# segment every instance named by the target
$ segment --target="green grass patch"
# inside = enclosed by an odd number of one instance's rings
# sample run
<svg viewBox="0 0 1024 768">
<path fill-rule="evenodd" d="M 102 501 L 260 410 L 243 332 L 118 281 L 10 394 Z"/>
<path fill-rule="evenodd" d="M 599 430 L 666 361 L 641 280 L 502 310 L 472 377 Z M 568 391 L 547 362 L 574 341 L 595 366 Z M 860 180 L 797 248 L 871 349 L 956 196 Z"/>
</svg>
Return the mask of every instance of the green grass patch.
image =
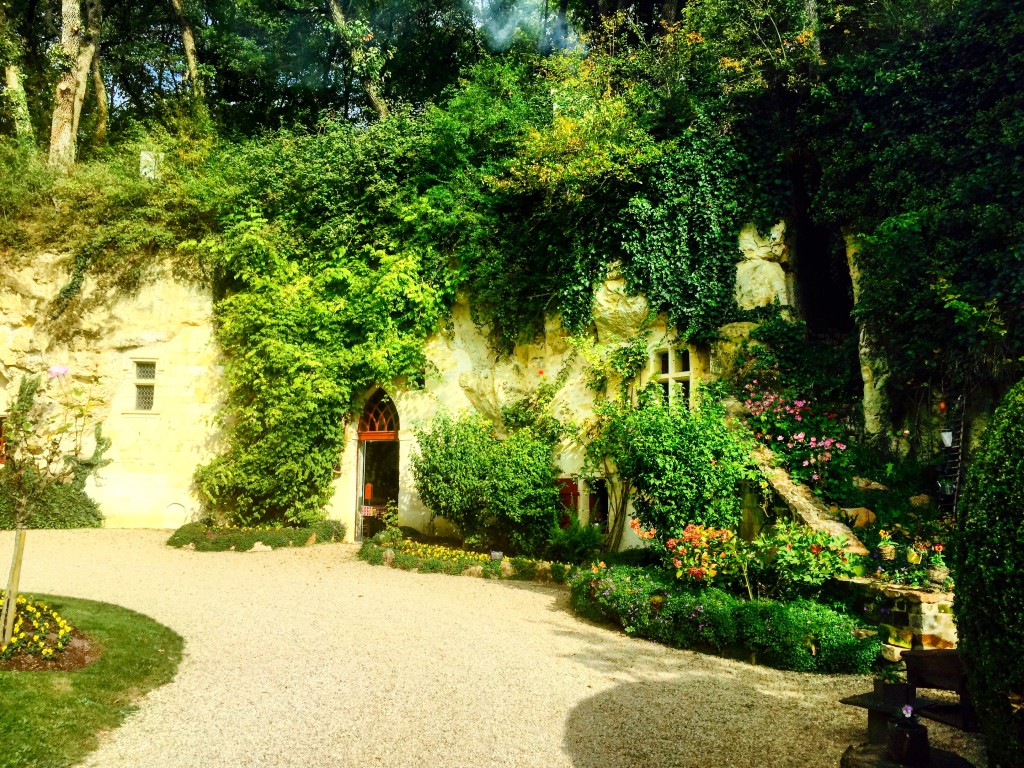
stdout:
<svg viewBox="0 0 1024 768">
<path fill-rule="evenodd" d="M 0 731 L 3 735 L 3 747 L 0 751 L 0 768 L 53 768 L 75 765 L 98 746 L 98 734 L 117 727 L 136 707 L 136 703 L 145 693 L 172 680 L 182 657 L 184 640 L 170 629 L 139 613 L 110 604 L 64 597 L 39 595 L 45 602 L 104 649 L 101 658 L 91 665 L 72 672 L 0 672 Z"/>
<path fill-rule="evenodd" d="M 187 523 L 175 531 L 167 541 L 168 545 L 179 548 L 191 545 L 198 551 L 249 551 L 258 543 L 274 548 L 290 546 L 303 546 L 310 542 L 321 543 L 340 541 L 344 540 L 345 528 L 343 523 L 331 520 L 325 520 L 305 526 L 287 526 L 273 525 L 246 527 L 226 526 L 215 526 L 205 522 Z"/>
</svg>

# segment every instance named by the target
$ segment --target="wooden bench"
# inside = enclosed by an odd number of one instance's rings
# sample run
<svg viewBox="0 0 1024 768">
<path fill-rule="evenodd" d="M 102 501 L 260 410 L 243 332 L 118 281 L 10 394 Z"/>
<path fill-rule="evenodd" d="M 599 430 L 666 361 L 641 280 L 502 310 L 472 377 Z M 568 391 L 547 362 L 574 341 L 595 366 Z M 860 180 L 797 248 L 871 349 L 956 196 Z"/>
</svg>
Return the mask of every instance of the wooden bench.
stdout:
<svg viewBox="0 0 1024 768">
<path fill-rule="evenodd" d="M 901 654 L 907 669 L 906 685 L 889 687 L 889 695 L 883 694 L 882 686 L 877 686 L 875 691 L 841 699 L 841 703 L 865 709 L 868 713 L 868 744 L 878 745 L 886 743 L 889 719 L 900 716 L 903 705 L 911 705 L 917 716 L 970 732 L 978 731 L 979 727 L 967 688 L 965 675 L 957 650 L 907 650 Z M 954 702 L 919 697 L 917 692 L 919 688 L 950 691 L 959 695 L 959 700 Z"/>
</svg>

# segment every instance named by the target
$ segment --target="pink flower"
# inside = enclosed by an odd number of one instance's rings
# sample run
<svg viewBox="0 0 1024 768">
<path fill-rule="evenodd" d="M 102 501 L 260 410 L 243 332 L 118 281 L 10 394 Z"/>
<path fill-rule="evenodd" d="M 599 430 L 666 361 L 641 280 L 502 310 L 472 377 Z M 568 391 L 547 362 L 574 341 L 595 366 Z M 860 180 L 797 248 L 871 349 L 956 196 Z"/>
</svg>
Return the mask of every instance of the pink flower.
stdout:
<svg viewBox="0 0 1024 768">
<path fill-rule="evenodd" d="M 50 378 L 58 378 L 67 375 L 70 370 L 68 366 L 64 365 L 54 365 L 49 368 L 47 372 Z"/>
<path fill-rule="evenodd" d="M 778 441 L 782 441 L 784 439 L 782 435 L 779 435 L 777 438 Z"/>
<path fill-rule="evenodd" d="M 803 466 L 805 467 L 809 465 L 810 462 L 808 460 L 804 460 L 803 462 Z"/>
</svg>

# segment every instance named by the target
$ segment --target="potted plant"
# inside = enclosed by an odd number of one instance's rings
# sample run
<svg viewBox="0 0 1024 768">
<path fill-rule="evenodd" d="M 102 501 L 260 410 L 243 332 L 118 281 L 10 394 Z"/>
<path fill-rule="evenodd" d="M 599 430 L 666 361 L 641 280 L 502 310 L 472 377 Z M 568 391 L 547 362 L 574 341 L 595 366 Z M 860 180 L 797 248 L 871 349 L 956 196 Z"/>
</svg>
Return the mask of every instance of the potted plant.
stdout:
<svg viewBox="0 0 1024 768">
<path fill-rule="evenodd" d="M 949 576 L 949 570 L 942 555 L 944 548 L 942 544 L 935 544 L 931 549 L 928 556 L 927 573 L 929 579 L 935 586 L 943 586 Z"/>
<path fill-rule="evenodd" d="M 888 752 L 891 759 L 903 766 L 928 766 L 930 759 L 927 728 L 917 720 L 912 706 L 906 705 L 901 708 L 900 714 L 890 720 L 888 735 Z"/>
<path fill-rule="evenodd" d="M 895 559 L 896 553 L 896 549 L 895 544 L 891 542 L 889 532 L 882 529 L 879 533 L 881 540 L 878 546 L 878 551 L 882 560 L 891 561 Z"/>
<path fill-rule="evenodd" d="M 874 693 L 877 699 L 883 703 L 895 707 L 901 707 L 912 703 L 916 690 L 906 682 L 901 665 L 883 662 L 883 666 L 876 668 L 874 675 Z"/>
</svg>

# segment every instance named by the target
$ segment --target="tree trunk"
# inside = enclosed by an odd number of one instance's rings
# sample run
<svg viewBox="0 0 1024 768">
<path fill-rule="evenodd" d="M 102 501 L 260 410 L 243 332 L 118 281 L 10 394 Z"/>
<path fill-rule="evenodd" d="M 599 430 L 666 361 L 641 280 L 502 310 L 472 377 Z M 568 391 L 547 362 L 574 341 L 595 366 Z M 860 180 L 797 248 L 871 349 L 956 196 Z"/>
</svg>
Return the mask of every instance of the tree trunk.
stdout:
<svg viewBox="0 0 1024 768">
<path fill-rule="evenodd" d="M 892 429 L 889 417 L 889 405 L 886 388 L 889 375 L 888 364 L 865 326 L 860 323 L 858 349 L 863 385 L 862 406 L 863 410 L 865 433 L 870 441 L 879 442 L 891 433 Z M 859 300 L 861 290 L 859 269 L 856 264 L 856 257 L 858 248 L 855 237 L 851 233 L 844 231 L 848 265 L 852 283 L 855 307 Z"/>
<path fill-rule="evenodd" d="M 34 133 L 20 69 L 17 65 L 10 64 L 5 67 L 5 88 L 15 128 L 16 137 L 20 139 L 34 140 Z"/>
<path fill-rule="evenodd" d="M 192 90 L 195 95 L 201 98 L 205 95 L 202 83 L 199 78 L 197 52 L 194 34 L 190 23 L 184 11 L 182 0 L 171 0 L 171 4 L 181 29 L 181 36 L 187 71 L 183 83 Z"/>
<path fill-rule="evenodd" d="M 108 123 L 108 111 L 107 96 L 104 82 L 102 77 L 99 53 L 93 57 L 92 70 L 92 75 L 97 104 L 97 122 L 92 141 L 93 147 L 101 147 L 105 142 Z"/>
<path fill-rule="evenodd" d="M 61 50 L 66 68 L 56 84 L 51 131 L 49 166 L 67 172 L 75 162 L 77 133 L 81 109 L 84 102 L 92 60 L 99 41 L 102 9 L 99 0 L 86 0 L 86 18 L 84 30 L 79 0 L 62 0 Z"/>
<path fill-rule="evenodd" d="M 12 563 L 7 589 L 0 616 L 0 632 L 0 645 L 5 646 L 9 644 L 13 635 L 13 629 L 17 612 L 17 600 L 25 543 L 25 532 L 24 528 L 18 528 L 16 532 L 14 557 Z"/>
<path fill-rule="evenodd" d="M 365 54 L 357 48 L 355 44 L 351 43 L 346 35 L 346 20 L 338 0 L 327 0 L 332 20 L 343 43 L 351 49 L 350 55 L 361 84 L 370 104 L 382 119 L 388 116 L 389 110 L 385 101 L 380 93 L 380 77 L 369 76 L 364 72 L 359 72 L 358 62 L 364 59 Z"/>
</svg>

